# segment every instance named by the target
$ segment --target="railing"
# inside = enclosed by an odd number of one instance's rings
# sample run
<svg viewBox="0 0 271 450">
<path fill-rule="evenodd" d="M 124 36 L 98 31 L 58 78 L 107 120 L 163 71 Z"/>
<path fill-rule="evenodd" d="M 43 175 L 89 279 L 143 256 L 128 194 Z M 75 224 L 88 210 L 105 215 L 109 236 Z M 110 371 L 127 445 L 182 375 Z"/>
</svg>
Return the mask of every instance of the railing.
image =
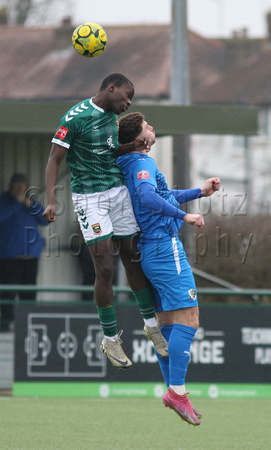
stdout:
<svg viewBox="0 0 271 450">
<path fill-rule="evenodd" d="M 94 286 L 64 285 L 59 285 L 55 286 L 49 285 L 17 285 L 7 284 L 9 285 L 2 284 L 0 287 L 0 292 L 27 292 L 25 291 L 34 292 L 53 292 L 57 293 L 64 292 L 74 293 L 79 292 L 94 292 Z M 271 296 L 271 289 L 241 289 L 236 290 L 225 288 L 206 288 L 198 287 L 197 290 L 198 294 L 203 295 L 216 295 L 239 296 L 246 296 L 250 297 L 257 296 Z M 125 286 L 113 286 L 113 293 L 122 293 L 131 294 L 132 292 L 130 288 Z"/>
</svg>

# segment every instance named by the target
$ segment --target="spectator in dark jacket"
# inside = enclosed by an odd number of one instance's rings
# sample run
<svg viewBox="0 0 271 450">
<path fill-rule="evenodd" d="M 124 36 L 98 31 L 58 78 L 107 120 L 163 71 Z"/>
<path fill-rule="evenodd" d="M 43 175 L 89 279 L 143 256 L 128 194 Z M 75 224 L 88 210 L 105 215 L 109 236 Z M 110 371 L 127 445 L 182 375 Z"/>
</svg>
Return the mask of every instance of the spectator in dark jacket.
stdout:
<svg viewBox="0 0 271 450">
<path fill-rule="evenodd" d="M 2 193 L 0 197 L 0 284 L 36 284 L 39 258 L 44 245 L 43 239 L 38 228 L 39 225 L 48 225 L 46 220 L 41 216 L 44 210 L 42 206 L 35 202 L 31 201 L 27 194 L 27 180 L 24 174 L 16 173 L 11 177 L 9 185 L 9 190 Z M 6 292 L 2 292 L 1 296 L 2 300 L 1 309 L 1 331 L 8 330 L 13 320 L 13 304 L 16 297 L 22 300 L 35 300 L 36 296 L 36 292 L 21 292 L 17 293 L 12 291 Z M 9 300 L 9 304 L 3 304 L 3 299 Z"/>
</svg>

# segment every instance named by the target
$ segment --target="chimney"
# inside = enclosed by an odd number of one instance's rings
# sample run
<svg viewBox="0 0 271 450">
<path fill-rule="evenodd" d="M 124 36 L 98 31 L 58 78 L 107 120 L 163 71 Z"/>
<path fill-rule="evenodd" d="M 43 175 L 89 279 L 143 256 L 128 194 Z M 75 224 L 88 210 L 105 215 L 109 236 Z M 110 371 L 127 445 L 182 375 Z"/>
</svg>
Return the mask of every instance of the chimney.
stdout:
<svg viewBox="0 0 271 450">
<path fill-rule="evenodd" d="M 67 48 L 71 45 L 72 33 L 74 29 L 74 25 L 73 27 L 71 20 L 71 17 L 67 17 L 63 19 L 61 24 L 60 27 L 56 28 L 55 31 L 55 40 L 56 44 L 55 45 L 55 49 L 59 50 L 63 50 Z"/>
<path fill-rule="evenodd" d="M 3 8 L 0 8 L 0 25 L 7 25 L 8 21 L 8 17 L 7 10 L 4 6 Z"/>
<path fill-rule="evenodd" d="M 271 41 L 271 11 L 269 11 L 266 15 L 267 25 L 268 39 L 270 43 Z"/>
</svg>

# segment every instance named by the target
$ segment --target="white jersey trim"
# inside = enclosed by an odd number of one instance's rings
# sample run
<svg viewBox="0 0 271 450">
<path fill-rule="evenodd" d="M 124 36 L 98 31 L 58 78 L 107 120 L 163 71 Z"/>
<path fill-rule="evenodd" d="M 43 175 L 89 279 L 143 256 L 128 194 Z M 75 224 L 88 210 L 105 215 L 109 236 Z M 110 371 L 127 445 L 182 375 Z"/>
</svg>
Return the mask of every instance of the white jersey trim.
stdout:
<svg viewBox="0 0 271 450">
<path fill-rule="evenodd" d="M 70 148 L 70 144 L 66 143 L 61 140 L 54 138 L 53 138 L 51 142 L 59 145 L 68 149 Z"/>
<path fill-rule="evenodd" d="M 93 102 L 93 98 L 94 98 L 93 96 L 90 100 L 90 104 L 96 109 L 99 111 L 104 113 L 105 112 L 104 109 L 101 108 L 94 103 Z"/>
</svg>

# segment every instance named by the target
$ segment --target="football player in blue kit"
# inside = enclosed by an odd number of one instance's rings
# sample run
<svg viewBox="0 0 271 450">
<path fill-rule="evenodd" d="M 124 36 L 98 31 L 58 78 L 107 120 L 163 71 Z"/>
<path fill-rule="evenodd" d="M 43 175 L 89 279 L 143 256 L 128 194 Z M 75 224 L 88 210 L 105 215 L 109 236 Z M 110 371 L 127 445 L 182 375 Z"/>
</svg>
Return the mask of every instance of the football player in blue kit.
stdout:
<svg viewBox="0 0 271 450">
<path fill-rule="evenodd" d="M 154 288 L 156 300 L 156 314 L 158 322 L 163 325 L 162 332 L 168 343 L 168 358 L 164 358 L 157 354 L 160 366 L 168 389 L 163 398 L 164 405 L 174 410 L 183 420 L 193 425 L 200 425 L 201 414 L 194 408 L 187 396 L 185 385 L 185 378 L 190 357 L 190 348 L 199 324 L 199 314 L 197 293 L 194 278 L 182 244 L 178 236 L 178 232 L 184 221 L 200 228 L 204 225 L 203 215 L 197 214 L 189 214 L 179 209 L 179 205 L 201 197 L 211 195 L 220 188 L 220 179 L 215 177 L 206 180 L 202 188 L 183 190 L 170 190 L 163 175 L 159 170 L 153 158 L 149 157 L 148 153 L 155 141 L 155 133 L 142 114 L 137 112 L 125 115 L 119 120 L 119 140 L 120 144 L 131 142 L 140 137 L 148 139 L 148 148 L 141 151 L 137 150 L 118 158 L 117 162 L 125 178 L 131 197 L 135 215 L 141 231 L 139 242 L 141 254 L 141 264 L 144 272 Z"/>
</svg>

